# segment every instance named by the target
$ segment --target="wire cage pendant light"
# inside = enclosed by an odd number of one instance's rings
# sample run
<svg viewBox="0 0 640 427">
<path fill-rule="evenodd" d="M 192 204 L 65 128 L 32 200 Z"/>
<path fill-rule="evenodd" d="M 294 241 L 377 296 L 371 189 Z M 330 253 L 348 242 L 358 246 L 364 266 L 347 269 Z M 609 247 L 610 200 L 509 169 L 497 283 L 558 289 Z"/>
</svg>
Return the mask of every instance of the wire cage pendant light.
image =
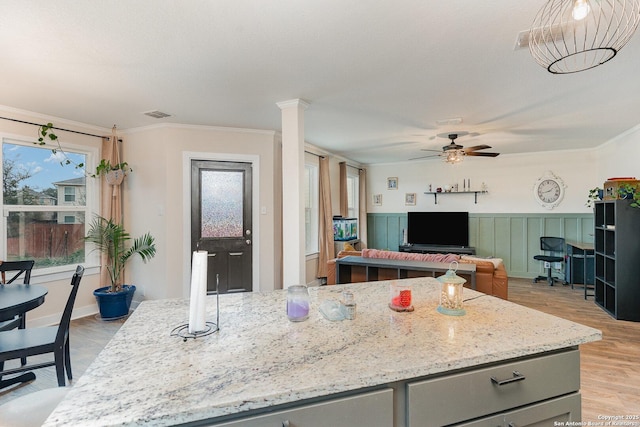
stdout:
<svg viewBox="0 0 640 427">
<path fill-rule="evenodd" d="M 529 32 L 529 49 L 535 60 L 550 72 L 556 74 L 566 74 L 587 70 L 610 61 L 633 35 L 640 20 L 640 0 L 548 0 L 538 13 Z"/>
</svg>

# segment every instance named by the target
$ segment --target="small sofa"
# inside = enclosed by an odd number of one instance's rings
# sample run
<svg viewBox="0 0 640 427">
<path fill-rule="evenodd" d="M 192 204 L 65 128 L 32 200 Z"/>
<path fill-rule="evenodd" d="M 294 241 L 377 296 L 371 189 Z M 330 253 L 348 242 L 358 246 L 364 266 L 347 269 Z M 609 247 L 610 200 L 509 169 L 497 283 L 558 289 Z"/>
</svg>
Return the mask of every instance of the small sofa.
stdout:
<svg viewBox="0 0 640 427">
<path fill-rule="evenodd" d="M 462 263 L 472 263 L 476 265 L 476 290 L 491 295 L 508 300 L 508 277 L 502 259 L 496 258 L 480 258 L 469 255 L 445 254 L 422 254 L 406 252 L 386 251 L 374 249 L 364 249 L 360 251 L 343 250 L 338 253 L 337 258 L 328 261 L 327 274 L 327 285 L 334 285 L 336 281 L 336 259 L 347 256 L 362 256 L 366 258 L 394 259 L 449 263 L 455 261 Z M 357 268 L 352 268 L 351 282 L 361 282 L 365 280 L 364 269 L 360 273 Z M 411 277 L 417 277 L 424 274 L 417 273 Z M 470 286 L 469 279 L 465 285 Z"/>
</svg>

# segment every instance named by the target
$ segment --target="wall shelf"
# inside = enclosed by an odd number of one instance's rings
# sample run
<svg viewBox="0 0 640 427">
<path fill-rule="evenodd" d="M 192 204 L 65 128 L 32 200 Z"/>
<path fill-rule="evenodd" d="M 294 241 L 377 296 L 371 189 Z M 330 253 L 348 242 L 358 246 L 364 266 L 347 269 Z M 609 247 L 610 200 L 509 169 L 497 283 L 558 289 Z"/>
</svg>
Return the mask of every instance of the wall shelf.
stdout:
<svg viewBox="0 0 640 427">
<path fill-rule="evenodd" d="M 474 194 L 474 203 L 477 204 L 477 200 L 478 194 L 484 194 L 488 193 L 488 191 L 480 190 L 476 191 L 461 191 L 439 192 L 426 192 L 423 194 L 433 194 L 434 196 L 434 204 L 437 204 L 437 199 L 438 195 L 442 195 L 463 194 Z"/>
</svg>

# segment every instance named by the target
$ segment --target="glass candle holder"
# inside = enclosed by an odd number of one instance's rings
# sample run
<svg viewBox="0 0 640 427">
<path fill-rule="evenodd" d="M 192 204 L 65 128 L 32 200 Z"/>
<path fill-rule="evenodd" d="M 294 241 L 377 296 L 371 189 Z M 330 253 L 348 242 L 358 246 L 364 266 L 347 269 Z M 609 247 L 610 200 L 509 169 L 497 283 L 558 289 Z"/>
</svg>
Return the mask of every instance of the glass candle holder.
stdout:
<svg viewBox="0 0 640 427">
<path fill-rule="evenodd" d="M 463 309 L 463 285 L 466 281 L 465 279 L 458 276 L 454 273 L 457 269 L 457 262 L 453 261 L 451 264 L 449 269 L 444 275 L 437 278 L 437 279 L 442 285 L 440 296 L 439 305 L 437 309 L 438 312 L 448 315 L 461 316 L 467 312 Z"/>
<path fill-rule="evenodd" d="M 309 293 L 306 285 L 294 285 L 287 288 L 287 315 L 289 320 L 296 322 L 307 320 L 309 316 Z"/>
<path fill-rule="evenodd" d="M 414 310 L 412 303 L 412 292 L 411 287 L 409 284 L 394 282 L 392 282 L 390 286 L 390 299 L 389 306 L 392 310 L 401 312 Z"/>
</svg>

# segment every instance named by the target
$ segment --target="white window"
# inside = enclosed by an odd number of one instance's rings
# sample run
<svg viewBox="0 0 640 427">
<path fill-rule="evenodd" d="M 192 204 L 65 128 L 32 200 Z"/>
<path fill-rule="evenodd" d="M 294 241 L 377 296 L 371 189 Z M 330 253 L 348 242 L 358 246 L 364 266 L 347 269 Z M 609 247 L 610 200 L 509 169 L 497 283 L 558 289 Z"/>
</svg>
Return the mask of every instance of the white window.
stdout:
<svg viewBox="0 0 640 427">
<path fill-rule="evenodd" d="M 350 174 L 348 170 L 347 177 L 347 190 L 348 210 L 347 214 L 349 218 L 359 218 L 359 175 L 355 174 Z"/>
<path fill-rule="evenodd" d="M 64 201 L 67 202 L 75 202 L 76 198 L 75 187 L 64 187 Z"/>
<path fill-rule="evenodd" d="M 305 256 L 319 252 L 318 244 L 319 222 L 319 169 L 317 165 L 309 164 L 305 164 L 305 252 Z"/>
<path fill-rule="evenodd" d="M 33 142 L 2 138 L 3 209 L 2 224 L 0 228 L 0 260 L 18 260 L 35 259 L 35 268 L 43 274 L 65 271 L 85 262 L 85 258 L 88 254 L 84 240 L 86 222 L 90 221 L 96 211 L 96 197 L 94 193 L 98 188 L 93 179 L 85 177 L 84 168 L 76 168 L 73 164 L 93 165 L 97 150 L 63 146 L 66 155 L 73 163 L 62 165 L 59 151 L 54 154 L 49 146 L 36 146 Z"/>
</svg>

